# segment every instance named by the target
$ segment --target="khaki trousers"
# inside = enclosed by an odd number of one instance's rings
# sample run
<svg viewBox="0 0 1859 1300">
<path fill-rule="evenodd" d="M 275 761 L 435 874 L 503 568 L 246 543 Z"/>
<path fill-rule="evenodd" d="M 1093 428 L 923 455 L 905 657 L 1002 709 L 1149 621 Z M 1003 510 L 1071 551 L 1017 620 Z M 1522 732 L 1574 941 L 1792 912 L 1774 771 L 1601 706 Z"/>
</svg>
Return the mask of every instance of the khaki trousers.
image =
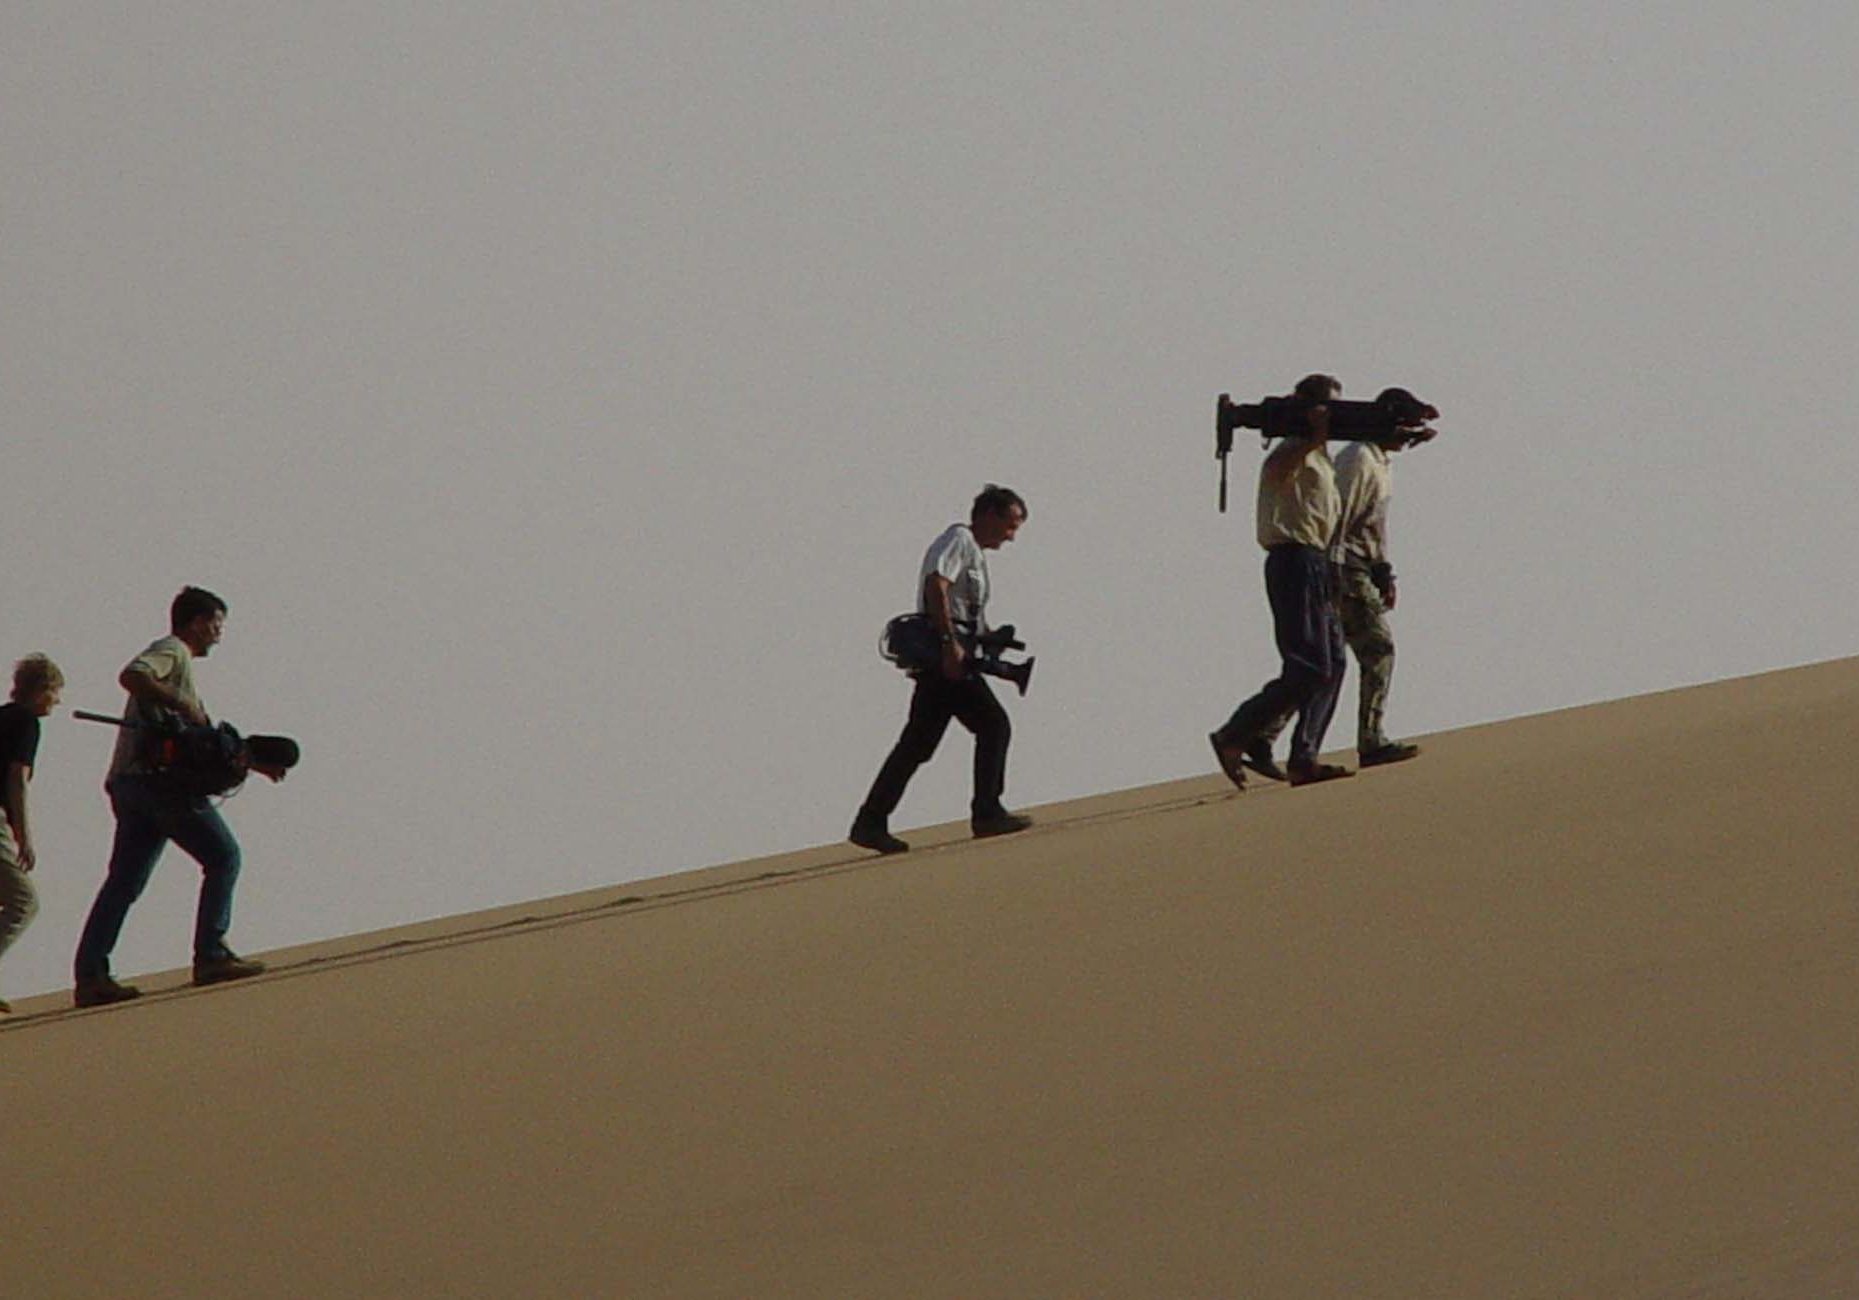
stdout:
<svg viewBox="0 0 1859 1300">
<path fill-rule="evenodd" d="M 0 957 L 4 955 L 37 914 L 38 898 L 30 876 L 20 867 L 17 847 L 6 819 L 0 815 Z"/>
</svg>

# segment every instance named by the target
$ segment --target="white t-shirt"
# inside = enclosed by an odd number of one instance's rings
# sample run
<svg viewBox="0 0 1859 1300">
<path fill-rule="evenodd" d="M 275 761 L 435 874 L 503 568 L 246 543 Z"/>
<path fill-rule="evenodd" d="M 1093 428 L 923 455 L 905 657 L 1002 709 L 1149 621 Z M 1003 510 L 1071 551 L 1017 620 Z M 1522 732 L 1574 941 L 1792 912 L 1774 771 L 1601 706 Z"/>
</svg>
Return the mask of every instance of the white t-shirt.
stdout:
<svg viewBox="0 0 1859 1300">
<path fill-rule="evenodd" d="M 145 672 L 157 682 L 171 688 L 196 705 L 200 702 L 195 690 L 192 671 L 193 653 L 178 636 L 171 635 L 156 640 L 131 662 L 131 666 Z M 149 770 L 140 759 L 142 740 L 140 733 L 129 728 L 119 730 L 108 776 L 143 773 Z M 147 721 L 154 716 L 153 710 L 131 695 L 125 705 L 124 718 L 131 721 Z"/>
<path fill-rule="evenodd" d="M 928 613 L 923 589 L 930 575 L 937 574 L 950 581 L 949 604 L 952 619 L 958 623 L 970 623 L 976 633 L 987 631 L 984 610 L 989 591 L 989 580 L 985 554 L 968 524 L 956 523 L 944 530 L 928 548 L 920 569 L 917 586 L 917 607 L 920 612 Z"/>
<path fill-rule="evenodd" d="M 1387 561 L 1387 517 L 1392 485 L 1390 458 L 1387 450 L 1373 443 L 1351 443 L 1335 459 L 1335 476 L 1341 503 L 1341 513 L 1335 541 L 1336 560 L 1354 567 L 1365 568 Z"/>
<path fill-rule="evenodd" d="M 1257 506 L 1257 536 L 1260 546 L 1267 549 L 1288 543 L 1329 550 L 1339 514 L 1339 502 L 1333 466 L 1326 446 L 1318 446 L 1305 455 L 1288 480 L 1261 469 Z M 1307 440 L 1287 438 L 1268 458 L 1267 465 L 1276 457 L 1296 454 L 1298 448 L 1309 445 Z"/>
</svg>

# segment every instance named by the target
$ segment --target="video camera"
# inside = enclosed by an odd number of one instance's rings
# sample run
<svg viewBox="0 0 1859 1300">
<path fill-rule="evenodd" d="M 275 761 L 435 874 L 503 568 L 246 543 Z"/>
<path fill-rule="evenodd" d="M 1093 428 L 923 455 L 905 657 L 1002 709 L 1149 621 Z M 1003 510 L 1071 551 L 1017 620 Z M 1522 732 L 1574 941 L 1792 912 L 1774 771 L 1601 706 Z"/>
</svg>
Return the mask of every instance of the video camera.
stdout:
<svg viewBox="0 0 1859 1300">
<path fill-rule="evenodd" d="M 1329 440 L 1383 442 L 1403 437 L 1422 442 L 1433 435 L 1426 422 L 1439 417 L 1437 408 L 1401 388 L 1386 388 L 1372 401 L 1332 398 L 1323 403 L 1329 410 Z M 1263 444 L 1277 438 L 1309 436 L 1308 412 L 1315 403 L 1293 396 L 1268 397 L 1256 403 L 1236 404 L 1223 392 L 1216 401 L 1216 457 L 1220 462 L 1219 510 L 1226 511 L 1227 457 L 1232 450 L 1234 430 L 1243 428 L 1261 431 Z"/>
<path fill-rule="evenodd" d="M 978 634 L 971 622 L 958 621 L 956 626 L 967 654 L 965 663 L 970 673 L 996 677 L 1013 683 L 1022 697 L 1026 694 L 1035 663 L 1033 656 L 1022 662 L 1009 662 L 1000 657 L 1007 651 L 1025 650 L 1025 643 L 1016 638 L 1014 625 L 1006 625 Z M 882 657 L 908 673 L 940 672 L 942 657 L 941 636 L 925 614 L 912 613 L 896 616 L 887 623 L 878 645 Z"/>
<path fill-rule="evenodd" d="M 200 798 L 228 794 L 240 787 L 252 767 L 287 770 L 297 765 L 302 754 L 297 742 L 287 737 L 271 735 L 243 736 L 227 722 L 215 726 L 188 724 L 165 709 L 152 719 L 139 721 L 74 709 L 74 718 L 108 724 L 140 733 L 141 757 L 157 775 L 185 797 Z"/>
</svg>

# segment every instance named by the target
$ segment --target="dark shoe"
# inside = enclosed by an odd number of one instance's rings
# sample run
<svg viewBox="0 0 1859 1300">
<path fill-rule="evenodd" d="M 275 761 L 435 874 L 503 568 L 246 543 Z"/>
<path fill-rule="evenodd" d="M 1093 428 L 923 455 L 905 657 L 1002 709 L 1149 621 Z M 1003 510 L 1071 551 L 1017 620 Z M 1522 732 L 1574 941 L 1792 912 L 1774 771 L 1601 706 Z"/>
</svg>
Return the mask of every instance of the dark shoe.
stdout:
<svg viewBox="0 0 1859 1300">
<path fill-rule="evenodd" d="M 192 983 L 196 986 L 203 986 L 253 977 L 266 971 L 265 964 L 258 961 L 245 959 L 229 952 L 220 957 L 194 963 Z"/>
<path fill-rule="evenodd" d="M 74 1005 L 79 1008 L 99 1007 L 135 999 L 141 996 L 140 990 L 133 986 L 121 984 L 108 976 L 78 981 L 74 989 Z"/>
<path fill-rule="evenodd" d="M 1365 751 L 1359 751 L 1359 767 L 1369 767 L 1400 762 L 1416 757 L 1420 752 L 1419 745 L 1402 742 L 1389 742 Z"/>
<path fill-rule="evenodd" d="M 1003 811 L 983 817 L 975 818 L 970 822 L 975 838 L 983 838 L 1017 833 L 1030 827 L 1033 823 L 1031 817 Z"/>
<path fill-rule="evenodd" d="M 1318 763 L 1298 763 L 1294 761 L 1289 768 L 1289 785 L 1298 786 L 1351 777 L 1355 774 L 1347 769 L 1337 765 Z"/>
<path fill-rule="evenodd" d="M 1241 750 L 1226 745 L 1220 740 L 1218 732 L 1210 733 L 1208 738 L 1220 769 L 1238 790 L 1244 791 L 1246 787 L 1246 780 L 1243 765 L 1245 756 Z"/>
<path fill-rule="evenodd" d="M 10 1015 L 13 1009 L 10 1003 L 0 997 L 0 1015 Z"/>
<path fill-rule="evenodd" d="M 1282 782 L 1288 780 L 1286 771 L 1278 765 L 1274 759 L 1270 742 L 1261 739 L 1247 747 L 1241 760 L 1245 767 L 1269 779 Z"/>
<path fill-rule="evenodd" d="M 860 818 L 853 823 L 847 838 L 854 845 L 884 854 L 904 853 L 909 847 L 908 843 L 890 833 L 884 822 Z"/>
</svg>

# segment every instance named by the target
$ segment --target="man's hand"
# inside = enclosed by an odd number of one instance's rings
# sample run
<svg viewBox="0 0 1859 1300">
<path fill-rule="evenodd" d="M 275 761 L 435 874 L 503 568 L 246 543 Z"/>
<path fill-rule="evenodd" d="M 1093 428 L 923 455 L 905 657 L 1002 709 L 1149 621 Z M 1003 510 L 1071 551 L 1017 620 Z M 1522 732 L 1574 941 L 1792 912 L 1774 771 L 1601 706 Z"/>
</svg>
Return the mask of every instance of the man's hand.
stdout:
<svg viewBox="0 0 1859 1300">
<path fill-rule="evenodd" d="M 182 699 L 177 701 L 176 707 L 186 722 L 196 726 L 211 726 L 210 717 L 198 702 Z"/>
<path fill-rule="evenodd" d="M 961 645 L 955 639 L 944 643 L 941 667 L 943 676 L 949 681 L 960 681 L 966 674 L 965 661 L 966 655 Z"/>
<path fill-rule="evenodd" d="M 33 871 L 36 864 L 36 851 L 30 840 L 19 843 L 17 852 L 18 864 L 22 872 L 29 873 Z"/>
<path fill-rule="evenodd" d="M 1391 611 L 1395 608 L 1397 600 L 1397 588 L 1396 579 L 1391 575 L 1379 587 L 1379 593 L 1386 608 Z"/>
</svg>

